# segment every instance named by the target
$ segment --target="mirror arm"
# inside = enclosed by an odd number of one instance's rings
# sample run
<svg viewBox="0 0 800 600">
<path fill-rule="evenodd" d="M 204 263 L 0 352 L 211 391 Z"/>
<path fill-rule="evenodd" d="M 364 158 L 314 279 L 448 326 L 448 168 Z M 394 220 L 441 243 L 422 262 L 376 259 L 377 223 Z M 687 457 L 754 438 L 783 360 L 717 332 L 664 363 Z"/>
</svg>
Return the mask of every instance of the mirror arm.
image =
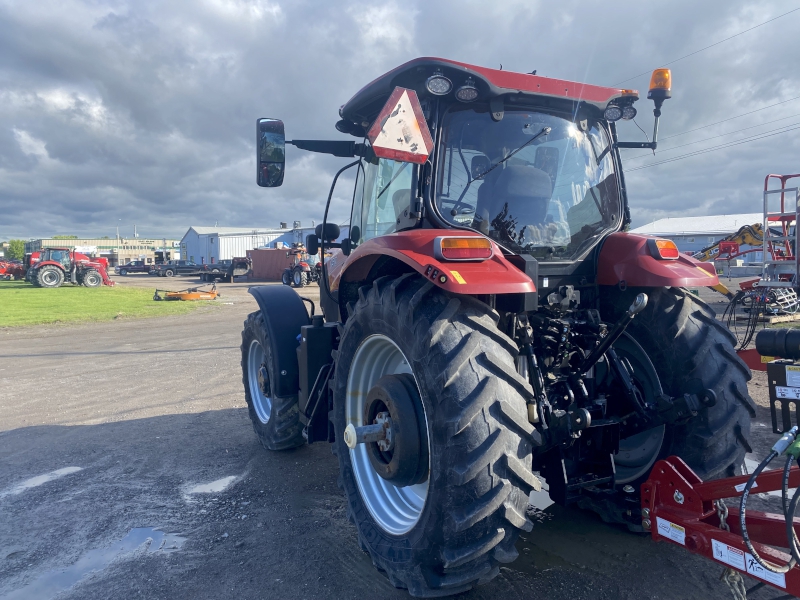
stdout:
<svg viewBox="0 0 800 600">
<path fill-rule="evenodd" d="M 352 141 L 326 140 L 292 140 L 285 142 L 300 149 L 312 152 L 327 154 L 339 157 L 358 157 L 364 154 L 365 144 Z"/>
</svg>

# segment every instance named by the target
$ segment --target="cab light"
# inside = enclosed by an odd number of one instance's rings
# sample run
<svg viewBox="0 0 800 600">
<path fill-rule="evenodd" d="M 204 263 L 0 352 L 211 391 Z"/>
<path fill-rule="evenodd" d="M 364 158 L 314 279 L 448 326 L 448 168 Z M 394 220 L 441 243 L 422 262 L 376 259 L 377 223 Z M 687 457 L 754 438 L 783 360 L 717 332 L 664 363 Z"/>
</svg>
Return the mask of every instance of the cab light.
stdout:
<svg viewBox="0 0 800 600">
<path fill-rule="evenodd" d="M 493 250 L 491 242 L 487 238 L 479 237 L 439 237 L 434 240 L 434 254 L 437 259 L 456 261 L 485 260 L 491 258 L 493 254 Z"/>
<path fill-rule="evenodd" d="M 623 117 L 623 110 L 621 107 L 614 105 L 609 105 L 604 112 L 604 118 L 608 121 L 616 121 Z"/>
<path fill-rule="evenodd" d="M 440 70 L 438 70 L 426 80 L 426 87 L 431 94 L 440 96 L 448 94 L 452 89 L 452 82 L 442 74 Z"/>
<path fill-rule="evenodd" d="M 649 239 L 648 242 L 649 249 L 652 256 L 659 259 L 672 260 L 679 259 L 680 253 L 676 245 L 672 240 L 662 239 Z"/>
</svg>

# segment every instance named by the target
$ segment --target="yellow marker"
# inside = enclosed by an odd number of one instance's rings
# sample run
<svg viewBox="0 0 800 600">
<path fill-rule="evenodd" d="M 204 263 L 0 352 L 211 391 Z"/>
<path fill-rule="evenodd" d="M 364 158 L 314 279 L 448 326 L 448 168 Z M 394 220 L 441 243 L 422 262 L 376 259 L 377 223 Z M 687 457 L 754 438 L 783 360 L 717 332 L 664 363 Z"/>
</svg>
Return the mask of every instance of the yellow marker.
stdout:
<svg viewBox="0 0 800 600">
<path fill-rule="evenodd" d="M 466 282 L 462 276 L 456 271 L 451 271 L 451 274 L 456 281 L 460 284 L 466 284 Z"/>
</svg>

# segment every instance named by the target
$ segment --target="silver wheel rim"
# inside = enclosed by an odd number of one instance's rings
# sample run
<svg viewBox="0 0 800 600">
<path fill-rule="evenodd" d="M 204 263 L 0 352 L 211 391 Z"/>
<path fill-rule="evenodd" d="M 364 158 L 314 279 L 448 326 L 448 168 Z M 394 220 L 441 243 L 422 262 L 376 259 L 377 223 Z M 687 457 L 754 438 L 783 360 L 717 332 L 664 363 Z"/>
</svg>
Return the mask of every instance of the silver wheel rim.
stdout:
<svg viewBox="0 0 800 600">
<path fill-rule="evenodd" d="M 302 282 L 302 273 L 299 271 L 295 271 L 294 276 L 294 282 L 297 286 L 298 285 Z"/>
<path fill-rule="evenodd" d="M 256 415 L 263 424 L 267 424 L 270 418 L 272 405 L 271 398 L 264 394 L 261 382 L 260 370 L 264 360 L 264 351 L 260 343 L 254 339 L 250 345 L 248 353 L 248 380 L 251 398 Z"/>
<path fill-rule="evenodd" d="M 99 276 L 94 274 L 89 274 L 85 279 L 89 287 L 94 287 L 98 285 L 99 285 Z"/>
<path fill-rule="evenodd" d="M 380 477 L 371 465 L 365 444 L 359 444 L 354 450 L 350 450 L 350 458 L 360 494 L 371 515 L 382 529 L 391 535 L 401 535 L 411 530 L 419 520 L 427 500 L 429 479 L 422 483 L 411 486 L 398 487 Z M 345 426 L 352 423 L 356 427 L 364 425 L 363 416 L 367 393 L 383 375 L 413 373 L 408 361 L 398 346 L 389 338 L 383 335 L 371 335 L 363 341 L 356 352 L 348 377 L 345 404 Z"/>
<path fill-rule="evenodd" d="M 48 269 L 43 273 L 42 277 L 42 281 L 46 284 L 51 285 L 57 282 L 59 278 L 57 274 L 54 270 Z"/>
</svg>

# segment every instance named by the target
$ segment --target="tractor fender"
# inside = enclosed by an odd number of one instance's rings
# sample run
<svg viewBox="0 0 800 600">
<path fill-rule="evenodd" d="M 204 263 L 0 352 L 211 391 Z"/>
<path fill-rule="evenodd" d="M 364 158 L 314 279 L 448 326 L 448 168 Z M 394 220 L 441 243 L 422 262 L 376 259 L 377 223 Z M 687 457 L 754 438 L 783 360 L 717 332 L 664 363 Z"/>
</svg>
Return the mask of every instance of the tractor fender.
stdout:
<svg viewBox="0 0 800 600">
<path fill-rule="evenodd" d="M 719 281 L 713 264 L 698 261 L 690 256 L 681 253 L 677 259 L 660 259 L 653 257 L 646 242 L 654 236 L 648 236 L 618 232 L 608 236 L 601 247 L 598 258 L 597 281 L 599 285 L 622 285 L 638 287 L 710 287 L 718 285 Z"/>
<path fill-rule="evenodd" d="M 275 396 L 287 396 L 295 394 L 299 389 L 299 381 L 298 360 L 296 350 L 299 344 L 298 338 L 301 327 L 311 323 L 303 301 L 291 287 L 277 285 L 273 286 L 251 286 L 248 291 L 257 301 L 268 333 L 277 373 L 278 381 L 274 383 L 273 391 Z"/>
<path fill-rule="evenodd" d="M 391 257 L 403 263 L 439 287 L 451 293 L 471 295 L 486 294 L 506 294 L 536 292 L 536 287 L 532 279 L 506 259 L 497 245 L 493 242 L 493 257 L 482 261 L 447 261 L 434 258 L 434 240 L 441 236 L 468 237 L 484 237 L 477 233 L 459 230 L 417 229 L 376 237 L 358 246 L 347 258 L 336 252 L 326 263 L 332 290 L 338 290 L 341 284 L 365 280 L 377 260 L 383 257 Z"/>
</svg>

